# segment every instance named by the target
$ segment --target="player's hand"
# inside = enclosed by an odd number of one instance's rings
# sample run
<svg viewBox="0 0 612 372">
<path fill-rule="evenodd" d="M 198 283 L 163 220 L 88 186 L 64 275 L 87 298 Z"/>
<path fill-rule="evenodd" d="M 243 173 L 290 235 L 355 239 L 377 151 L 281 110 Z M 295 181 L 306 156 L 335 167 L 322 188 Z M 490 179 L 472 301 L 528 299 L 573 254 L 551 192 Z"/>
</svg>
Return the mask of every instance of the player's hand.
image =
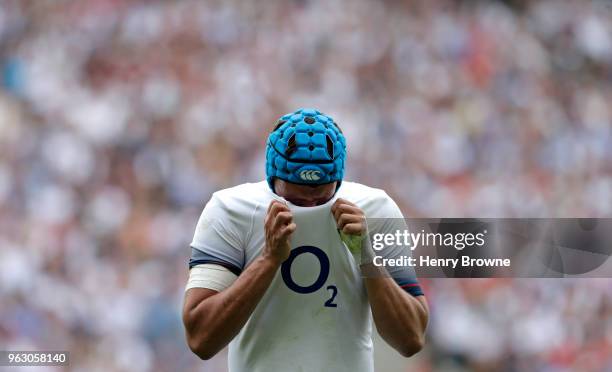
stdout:
<svg viewBox="0 0 612 372">
<path fill-rule="evenodd" d="M 289 242 L 291 234 L 295 231 L 296 225 L 293 221 L 293 216 L 288 206 L 280 201 L 275 200 L 270 203 L 264 223 L 265 237 L 266 242 L 262 254 L 264 257 L 272 259 L 275 263 L 281 263 L 289 257 L 290 251 L 290 244 Z"/>
<path fill-rule="evenodd" d="M 344 199 L 340 198 L 332 205 L 331 211 L 337 224 L 341 239 L 352 254 L 356 261 L 360 265 L 366 264 L 372 262 L 374 255 L 369 239 L 367 238 L 368 232 L 366 221 L 366 217 L 363 211 L 354 204 Z"/>
<path fill-rule="evenodd" d="M 362 210 L 352 203 L 344 199 L 340 198 L 335 201 L 331 208 L 331 211 L 337 224 L 338 230 L 347 235 L 355 235 L 362 236 L 366 231 L 365 215 Z"/>
</svg>

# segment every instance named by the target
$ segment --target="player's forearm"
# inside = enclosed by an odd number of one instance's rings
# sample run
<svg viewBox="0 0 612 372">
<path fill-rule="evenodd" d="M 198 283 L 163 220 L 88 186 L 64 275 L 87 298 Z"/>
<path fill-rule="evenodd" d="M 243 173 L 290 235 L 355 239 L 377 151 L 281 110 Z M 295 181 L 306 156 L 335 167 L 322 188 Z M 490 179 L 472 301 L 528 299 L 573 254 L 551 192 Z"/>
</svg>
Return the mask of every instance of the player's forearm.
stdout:
<svg viewBox="0 0 612 372">
<path fill-rule="evenodd" d="M 236 280 L 229 288 L 215 295 L 209 297 L 201 302 L 189 312 L 186 327 L 191 349 L 203 359 L 209 359 L 222 349 L 239 333 L 268 288 L 280 264 L 274 260 L 262 257 L 258 257 Z"/>
<path fill-rule="evenodd" d="M 411 356 L 420 350 L 424 343 L 424 335 L 428 319 L 428 314 L 425 303 L 407 293 L 398 286 L 391 277 L 372 277 L 364 279 L 375 324 L 380 335 L 393 347 L 404 356 Z"/>
</svg>

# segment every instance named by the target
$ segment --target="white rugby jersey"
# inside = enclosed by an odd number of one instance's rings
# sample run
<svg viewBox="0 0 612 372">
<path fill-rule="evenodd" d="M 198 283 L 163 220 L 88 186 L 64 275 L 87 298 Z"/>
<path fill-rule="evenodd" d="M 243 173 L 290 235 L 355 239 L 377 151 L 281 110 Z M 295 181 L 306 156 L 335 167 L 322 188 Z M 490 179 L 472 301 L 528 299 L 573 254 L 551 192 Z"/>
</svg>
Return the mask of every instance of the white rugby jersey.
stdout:
<svg viewBox="0 0 612 372">
<path fill-rule="evenodd" d="M 384 191 L 355 183 L 344 181 L 332 199 L 323 205 L 312 207 L 301 207 L 293 205 L 271 191 L 266 181 L 257 183 L 248 183 L 214 193 L 199 219 L 192 245 L 190 267 L 206 263 L 220 264 L 238 275 L 259 255 L 265 243 L 264 220 L 270 202 L 274 199 L 287 202 L 293 214 L 297 228 L 291 239 L 291 255 L 281 266 L 260 302 L 243 328 L 229 345 L 229 371 L 234 372 L 307 371 L 373 371 L 373 360 L 371 335 L 372 321 L 366 291 L 358 265 L 348 249 L 341 240 L 330 208 L 338 197 L 352 202 L 362 209 L 368 218 L 403 218 L 398 206 Z M 391 274 L 401 287 L 414 296 L 423 295 L 412 270 L 396 267 Z"/>
</svg>

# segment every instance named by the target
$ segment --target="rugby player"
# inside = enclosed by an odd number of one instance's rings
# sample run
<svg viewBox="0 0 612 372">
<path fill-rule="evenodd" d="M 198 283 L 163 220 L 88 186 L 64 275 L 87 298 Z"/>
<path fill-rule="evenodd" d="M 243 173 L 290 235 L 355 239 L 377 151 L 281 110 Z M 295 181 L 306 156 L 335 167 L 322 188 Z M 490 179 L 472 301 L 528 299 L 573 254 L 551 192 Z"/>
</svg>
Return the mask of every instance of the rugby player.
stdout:
<svg viewBox="0 0 612 372">
<path fill-rule="evenodd" d="M 266 180 L 237 186 L 214 193 L 201 214 L 191 246 L 190 273 L 185 294 L 183 318 L 189 348 L 202 359 L 209 359 L 229 344 L 229 371 L 234 372 L 307 371 L 373 371 L 372 320 L 383 339 L 403 356 L 411 356 L 423 347 L 428 315 L 426 299 L 413 272 L 405 268 L 377 268 L 372 265 L 373 254 L 367 233 L 393 233 L 391 224 L 367 225 L 366 218 L 403 219 L 402 214 L 395 202 L 382 190 L 343 180 L 346 151 L 345 136 L 332 118 L 314 109 L 301 109 L 281 117 L 268 137 L 266 151 Z M 387 256 L 399 255 L 398 250 L 385 249 Z"/>
</svg>

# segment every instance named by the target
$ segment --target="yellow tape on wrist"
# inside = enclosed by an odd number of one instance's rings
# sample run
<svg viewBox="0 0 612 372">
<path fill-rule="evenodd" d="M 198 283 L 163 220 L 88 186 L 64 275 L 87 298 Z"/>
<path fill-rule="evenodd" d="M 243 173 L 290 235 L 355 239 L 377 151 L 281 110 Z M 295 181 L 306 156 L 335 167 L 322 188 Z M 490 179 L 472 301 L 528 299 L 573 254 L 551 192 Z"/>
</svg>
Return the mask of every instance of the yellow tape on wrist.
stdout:
<svg viewBox="0 0 612 372">
<path fill-rule="evenodd" d="M 353 235 L 347 234 L 341 231 L 340 230 L 340 235 L 341 239 L 346 245 L 348 247 L 352 254 L 359 254 L 361 253 L 362 243 L 365 237 L 365 234 L 359 235 Z"/>
</svg>

